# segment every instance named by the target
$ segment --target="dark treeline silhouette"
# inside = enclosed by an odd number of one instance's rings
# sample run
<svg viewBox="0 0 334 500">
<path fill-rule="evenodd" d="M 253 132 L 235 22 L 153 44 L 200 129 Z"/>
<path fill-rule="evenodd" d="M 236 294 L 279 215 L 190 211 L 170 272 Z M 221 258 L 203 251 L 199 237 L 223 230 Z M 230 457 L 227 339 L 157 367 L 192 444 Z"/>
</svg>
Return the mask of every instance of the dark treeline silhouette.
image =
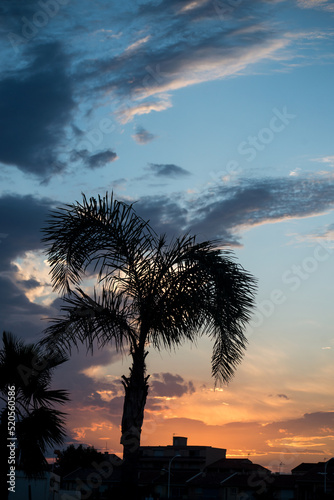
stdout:
<svg viewBox="0 0 334 500">
<path fill-rule="evenodd" d="M 92 446 L 85 447 L 81 444 L 76 447 L 71 443 L 65 450 L 59 451 L 54 469 L 54 472 L 58 474 L 62 477 L 70 473 L 76 468 L 80 467 L 84 468 L 88 468 L 92 467 L 92 462 L 100 463 L 105 460 L 105 454 L 98 451 Z"/>
</svg>

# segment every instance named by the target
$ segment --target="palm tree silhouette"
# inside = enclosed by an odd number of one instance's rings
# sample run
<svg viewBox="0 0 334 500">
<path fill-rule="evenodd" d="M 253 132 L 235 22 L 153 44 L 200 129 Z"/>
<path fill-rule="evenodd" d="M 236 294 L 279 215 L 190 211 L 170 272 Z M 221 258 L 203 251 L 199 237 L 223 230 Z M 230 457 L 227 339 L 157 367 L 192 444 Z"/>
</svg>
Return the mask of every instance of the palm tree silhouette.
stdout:
<svg viewBox="0 0 334 500">
<path fill-rule="evenodd" d="M 77 202 L 53 211 L 43 232 L 54 288 L 64 295 L 63 315 L 55 319 L 45 333 L 44 341 L 51 347 L 67 350 L 81 342 L 92 348 L 95 342 L 102 347 L 107 344 L 113 345 L 117 351 L 130 353 L 132 360 L 129 376 L 122 376 L 125 393 L 122 422 L 121 439 L 124 449 L 124 468 L 127 484 L 136 483 L 140 438 L 149 385 L 146 373 L 146 359 L 148 346 L 158 349 L 176 347 L 188 340 L 193 342 L 201 335 L 207 334 L 213 339 L 212 374 L 217 382 L 228 382 L 241 359 L 247 342 L 243 332 L 254 304 L 256 279 L 235 263 L 231 252 L 219 250 L 214 241 L 196 242 L 194 237 L 185 235 L 168 243 L 165 236 L 158 236 L 147 222 L 137 215 L 132 206 L 107 196 L 87 199 L 84 194 L 82 203 Z M 96 278 L 96 287 L 90 296 L 79 286 L 86 276 Z"/>
<path fill-rule="evenodd" d="M 22 470 L 28 477 L 36 477 L 43 473 L 48 464 L 45 458 L 45 454 L 50 446 L 62 444 L 65 434 L 64 419 L 66 414 L 53 407 L 57 404 L 63 404 L 69 400 L 67 391 L 50 389 L 53 370 L 67 360 L 58 352 L 47 352 L 38 344 L 26 344 L 11 333 L 3 332 L 2 345 L 0 352 L 0 399 L 6 403 L 1 413 L 0 434 L 2 452 L 1 459 L 1 484 L 2 498 L 6 498 L 8 491 L 5 478 L 8 467 L 8 389 L 14 387 L 15 397 L 15 408 L 16 468 Z"/>
</svg>

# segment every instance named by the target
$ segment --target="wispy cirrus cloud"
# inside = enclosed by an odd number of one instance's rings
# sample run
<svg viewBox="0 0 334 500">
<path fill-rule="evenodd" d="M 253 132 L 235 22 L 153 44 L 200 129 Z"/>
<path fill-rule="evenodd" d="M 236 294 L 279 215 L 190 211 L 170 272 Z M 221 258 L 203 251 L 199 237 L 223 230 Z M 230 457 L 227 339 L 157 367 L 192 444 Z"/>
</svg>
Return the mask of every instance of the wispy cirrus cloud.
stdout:
<svg viewBox="0 0 334 500">
<path fill-rule="evenodd" d="M 158 3 L 148 1 L 138 6 L 127 32 L 122 33 L 126 45 L 116 53 L 90 61 L 89 65 L 81 69 L 81 78 L 92 81 L 96 91 L 107 92 L 118 98 L 121 105 L 119 111 L 119 119 L 125 123 L 135 116 L 154 111 L 161 111 L 171 106 L 170 96 L 175 90 L 205 82 L 228 77 L 239 73 L 252 65 L 269 58 L 288 45 L 290 41 L 279 33 L 275 33 L 268 19 L 262 2 L 257 0 L 250 5 L 246 2 L 241 2 L 236 6 L 230 5 L 228 9 L 218 2 L 202 1 L 185 3 L 180 1 L 167 2 L 164 0 Z"/>
<path fill-rule="evenodd" d="M 311 159 L 312 162 L 315 162 L 324 164 L 329 167 L 334 167 L 334 155 L 328 155 L 323 157 L 315 158 Z"/>
<path fill-rule="evenodd" d="M 121 123 L 126 123 L 131 121 L 137 115 L 143 115 L 151 113 L 153 111 L 158 112 L 163 111 L 173 106 L 172 105 L 170 97 L 165 95 L 166 96 L 161 96 L 156 101 L 148 100 L 140 104 L 129 104 L 125 107 L 120 105 L 120 109 L 116 112 L 116 116 L 117 116 Z"/>
<path fill-rule="evenodd" d="M 138 50 L 141 46 L 145 44 L 150 40 L 151 36 L 152 35 L 148 35 L 145 37 L 140 39 L 128 46 L 125 50 L 125 52 L 132 52 Z"/>
<path fill-rule="evenodd" d="M 168 109 L 171 105 L 170 94 L 179 89 L 205 82 L 229 77 L 238 74 L 249 66 L 269 58 L 277 51 L 285 47 L 289 43 L 288 39 L 266 39 L 262 27 L 252 33 L 219 33 L 197 39 L 179 42 L 172 40 L 169 47 L 161 47 L 160 52 L 154 44 L 151 51 L 139 54 L 135 61 L 127 61 L 124 56 L 118 61 L 110 61 L 109 65 L 105 62 L 105 67 L 96 71 L 106 73 L 106 78 L 110 83 L 105 85 L 105 92 L 109 88 L 124 98 L 129 98 L 134 102 L 124 109 L 120 109 L 119 114 L 120 120 L 125 123 L 135 116 Z M 127 77 L 129 69 L 133 75 L 130 82 Z M 117 72 L 112 71 L 114 64 L 117 68 Z"/>
<path fill-rule="evenodd" d="M 332 0 L 297 0 L 297 3 L 300 8 L 307 9 L 320 9 L 331 12 L 334 12 L 334 6 L 331 1 Z"/>
<path fill-rule="evenodd" d="M 330 176 L 317 176 L 309 177 L 300 175 L 296 177 L 292 176 L 287 177 L 250 180 L 241 180 L 238 184 L 230 185 L 218 184 L 207 191 L 202 191 L 188 198 L 184 196 L 154 196 L 142 198 L 138 203 L 138 209 L 143 215 L 150 214 L 151 224 L 162 232 L 166 231 L 170 234 L 177 234 L 181 231 L 189 231 L 204 238 L 217 238 L 227 244 L 240 245 L 240 238 L 244 230 L 263 224 L 269 224 L 292 219 L 297 219 L 322 214 L 334 208 L 334 179 Z"/>
</svg>

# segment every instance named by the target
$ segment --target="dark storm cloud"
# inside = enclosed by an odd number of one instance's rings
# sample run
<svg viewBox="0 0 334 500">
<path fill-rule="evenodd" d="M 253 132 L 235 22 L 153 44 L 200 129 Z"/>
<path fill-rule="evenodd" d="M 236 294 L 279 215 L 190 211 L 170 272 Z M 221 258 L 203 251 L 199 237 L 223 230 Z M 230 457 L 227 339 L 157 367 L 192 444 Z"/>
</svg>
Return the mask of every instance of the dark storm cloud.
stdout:
<svg viewBox="0 0 334 500">
<path fill-rule="evenodd" d="M 17 195 L 3 195 L 0 199 L 0 233 L 6 237 L 0 237 L 0 270 L 3 274 L 0 278 L 0 329 L 6 329 L 25 338 L 36 337 L 47 325 L 41 321 L 41 317 L 50 317 L 54 311 L 50 308 L 30 302 L 23 291 L 38 287 L 40 283 L 33 277 L 29 279 L 15 281 L 16 267 L 11 263 L 18 257 L 22 257 L 28 251 L 34 251 L 42 249 L 41 236 L 41 228 L 45 223 L 48 213 L 52 206 L 52 202 L 47 199 L 37 199 L 30 195 L 23 196 Z"/>
<path fill-rule="evenodd" d="M 148 168 L 152 173 L 158 177 L 174 177 L 172 178 L 190 175 L 192 174 L 187 170 L 183 168 L 173 164 L 156 164 L 150 163 Z"/>
<path fill-rule="evenodd" d="M 191 381 L 187 382 L 180 376 L 171 374 L 172 373 L 154 373 L 149 379 L 149 390 L 146 408 L 147 409 L 153 412 L 158 411 L 162 411 L 169 408 L 167 407 L 160 398 L 168 397 L 167 398 L 181 397 L 185 394 L 191 394 L 195 392 L 195 387 Z M 86 404 L 95 404 L 103 408 L 108 410 L 108 417 L 113 424 L 119 425 L 123 413 L 124 397 L 124 391 L 122 386 L 118 386 L 114 381 L 115 389 L 119 391 L 116 397 L 112 398 L 110 402 L 102 401 L 99 395 L 90 398 L 86 402 Z"/>
<path fill-rule="evenodd" d="M 30 302 L 21 289 L 8 277 L 4 276 L 0 276 L 0 332 L 5 331 L 9 331 L 22 338 L 28 341 L 36 341 L 46 325 L 41 318 L 52 314 L 52 309 Z"/>
<path fill-rule="evenodd" d="M 71 0 L 2 0 L 0 4 L 0 19 L 2 39 L 13 54 L 17 54 L 21 55 L 27 46 L 33 42 L 37 42 L 48 39 L 49 34 L 58 25 L 63 33 L 66 23 L 68 26 L 68 4 L 72 4 Z M 71 33 L 76 30 L 71 24 L 70 29 Z M 54 39 L 53 33 L 50 38 Z M 5 44 L 2 48 L 6 49 Z"/>
<path fill-rule="evenodd" d="M 48 213 L 52 208 L 53 204 L 51 200 L 47 199 L 38 199 L 30 195 L 21 196 L 19 195 L 3 195 L 0 199 L 0 214 L 1 218 L 0 225 L 0 233 L 7 237 L 0 239 L 0 270 L 5 270 L 9 269 L 11 261 L 16 257 L 24 255 L 25 252 L 42 248 L 41 238 L 42 236 L 41 229 L 45 224 Z"/>
<path fill-rule="evenodd" d="M 71 357 L 62 370 L 57 375 L 58 384 L 66 385 L 69 391 L 76 391 L 76 400 L 84 404 L 99 403 L 100 406 L 107 406 L 106 401 L 101 401 L 101 397 L 96 391 L 109 390 L 116 396 L 123 388 L 120 381 L 121 375 L 120 373 L 119 380 L 95 379 L 82 372 L 94 366 L 102 366 L 111 365 L 121 358 L 121 354 L 111 348 L 105 347 L 101 349 L 96 348 L 93 353 L 87 351 L 83 345 L 79 345 L 79 349 L 73 349 L 71 353 Z"/>
<path fill-rule="evenodd" d="M 72 355 L 70 359 L 58 373 L 56 380 L 58 385 L 70 391 L 71 395 L 71 402 L 68 408 L 73 416 L 76 412 L 91 411 L 98 412 L 99 417 L 105 418 L 116 425 L 120 425 L 124 402 L 124 390 L 121 381 L 121 372 L 118 380 L 107 381 L 95 380 L 81 372 L 91 366 L 103 365 L 103 356 L 109 365 L 118 359 L 117 353 L 109 354 L 109 358 L 103 355 L 103 350 L 96 350 L 93 357 L 89 355 L 85 356 L 84 351 L 79 355 Z M 101 395 L 104 391 L 113 396 L 111 400 L 103 399 Z M 115 373 L 111 365 L 110 372 L 114 377 Z"/>
<path fill-rule="evenodd" d="M 75 104 L 72 95 L 72 86 L 68 74 L 69 60 L 62 50 L 61 44 L 57 42 L 37 45 L 31 45 L 27 47 L 26 58 L 30 61 L 26 68 L 5 74 L 0 82 L 0 125 L 2 132 L 0 148 L 0 162 L 10 165 L 14 165 L 24 172 L 36 175 L 43 178 L 51 174 L 58 173 L 64 169 L 64 165 L 57 159 L 57 148 L 62 145 L 66 137 L 64 127 L 69 123 Z"/>
<path fill-rule="evenodd" d="M 10 32 L 15 32 L 16 35 L 21 35 L 22 26 L 23 22 L 21 17 L 30 18 L 33 13 L 36 12 L 36 0 L 2 0 L 0 4 L 0 17 L 1 25 L 6 29 L 2 29 L 7 32 L 7 37 Z"/>
<path fill-rule="evenodd" d="M 23 292 L 20 291 L 10 279 L 0 276 L 0 302 L 1 306 L 0 311 L 0 316 L 16 318 L 19 316 L 23 317 L 26 315 L 41 315 L 46 313 L 47 308 L 37 304 L 30 302 Z"/>
<path fill-rule="evenodd" d="M 83 150 L 75 153 L 75 158 L 80 157 L 84 162 L 87 167 L 93 170 L 99 168 L 104 167 L 108 164 L 118 159 L 117 153 L 109 149 L 107 150 L 93 154 L 89 154 L 88 150 Z"/>
<path fill-rule="evenodd" d="M 118 396 L 114 398 L 108 403 L 107 402 L 108 410 L 108 415 L 111 422 L 116 425 L 120 425 L 121 419 L 123 412 L 124 400 L 124 396 Z"/>
<path fill-rule="evenodd" d="M 89 367 L 93 362 L 81 355 L 80 360 L 77 355 L 74 360 L 71 359 L 57 375 L 57 384 L 64 387 L 72 392 L 71 412 L 75 411 L 75 408 L 80 409 L 86 408 L 90 410 L 99 411 L 99 416 L 103 416 L 115 425 L 119 425 L 122 417 L 124 401 L 124 389 L 120 380 L 107 381 L 95 380 L 81 373 L 82 369 Z M 195 387 L 191 381 L 187 382 L 180 376 L 167 373 L 154 373 L 149 380 L 149 393 L 146 408 L 152 411 L 161 411 L 168 408 L 159 398 L 168 397 L 181 397 L 185 394 L 191 394 L 195 392 Z M 102 391 L 106 391 L 114 396 L 111 400 L 104 399 L 101 395 Z M 97 358 L 94 354 L 94 366 L 101 364 L 99 351 L 97 351 Z M 109 364 L 118 357 L 112 357 L 108 361 Z M 115 375 L 111 366 L 110 371 Z"/>
<path fill-rule="evenodd" d="M 42 285 L 41 284 L 41 283 L 35 279 L 29 279 L 25 280 L 20 280 L 16 282 L 24 288 L 24 289 L 29 290 L 37 288 Z"/>
<path fill-rule="evenodd" d="M 146 144 L 154 140 L 157 136 L 149 132 L 145 129 L 143 127 L 139 126 L 138 128 L 137 126 L 136 133 L 131 137 L 139 144 Z"/>
<path fill-rule="evenodd" d="M 110 380 L 107 377 L 102 380 L 87 375 L 85 371 L 93 367 L 110 365 L 110 374 L 114 377 L 115 375 L 112 364 L 120 359 L 121 354 L 105 346 L 103 349 L 95 349 L 93 355 L 86 350 L 84 346 L 79 346 L 79 350 L 73 349 L 69 359 L 59 370 L 55 371 L 53 386 L 68 390 L 70 394 L 71 400 L 66 406 L 65 411 L 72 415 L 92 410 L 99 413 L 99 417 L 103 416 L 118 425 L 122 414 L 123 394 L 123 387 L 121 383 L 121 372 L 118 380 L 114 378 Z M 103 391 L 107 391 L 109 395 L 114 395 L 111 401 L 107 401 L 100 396 Z"/>
<path fill-rule="evenodd" d="M 167 372 L 168 373 L 154 373 L 152 376 L 152 380 L 150 384 L 150 394 L 154 396 L 163 397 L 180 397 L 187 393 L 191 393 L 196 392 L 192 382 L 187 383 L 181 376 L 172 374 Z"/>
</svg>

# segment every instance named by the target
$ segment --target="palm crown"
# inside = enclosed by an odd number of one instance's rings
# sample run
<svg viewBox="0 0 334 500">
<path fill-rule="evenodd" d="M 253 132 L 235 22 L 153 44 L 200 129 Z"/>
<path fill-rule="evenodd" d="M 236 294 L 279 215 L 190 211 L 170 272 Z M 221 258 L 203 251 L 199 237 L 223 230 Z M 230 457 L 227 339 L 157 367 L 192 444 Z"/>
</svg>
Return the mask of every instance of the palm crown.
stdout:
<svg viewBox="0 0 334 500">
<path fill-rule="evenodd" d="M 6 403 L 1 415 L 1 439 L 5 440 L 8 435 L 7 428 L 7 392 L 9 387 L 14 388 L 15 394 L 15 415 L 16 419 L 15 434 L 17 441 L 17 466 L 29 475 L 39 475 L 47 465 L 45 454 L 50 446 L 61 444 L 65 436 L 64 413 L 55 408 L 55 405 L 62 404 L 69 400 L 67 391 L 60 389 L 56 390 L 50 388 L 54 369 L 67 360 L 57 352 L 51 353 L 44 350 L 38 344 L 27 344 L 10 333 L 3 332 L 2 347 L 0 351 L 0 398 Z M 7 467 L 2 468 L 6 471 Z"/>
<path fill-rule="evenodd" d="M 221 251 L 210 241 L 196 243 L 195 238 L 186 235 L 167 244 L 165 235 L 158 237 L 148 224 L 135 213 L 133 206 L 124 204 L 106 196 L 97 200 L 84 198 L 83 203 L 69 206 L 53 213 L 48 226 L 44 231 L 54 288 L 66 293 L 64 309 L 66 316 L 58 319 L 47 330 L 47 342 L 69 347 L 78 342 L 85 342 L 91 347 L 96 339 L 100 346 L 113 341 L 118 350 L 130 345 L 131 350 L 150 344 L 157 348 L 178 346 L 186 339 L 193 341 L 198 335 L 209 334 L 213 339 L 212 373 L 216 380 L 228 381 L 242 357 L 246 342 L 243 331 L 252 310 L 255 287 L 255 279 L 234 262 L 230 251 Z M 79 286 L 85 274 L 96 271 L 98 285 L 90 297 Z"/>
</svg>

